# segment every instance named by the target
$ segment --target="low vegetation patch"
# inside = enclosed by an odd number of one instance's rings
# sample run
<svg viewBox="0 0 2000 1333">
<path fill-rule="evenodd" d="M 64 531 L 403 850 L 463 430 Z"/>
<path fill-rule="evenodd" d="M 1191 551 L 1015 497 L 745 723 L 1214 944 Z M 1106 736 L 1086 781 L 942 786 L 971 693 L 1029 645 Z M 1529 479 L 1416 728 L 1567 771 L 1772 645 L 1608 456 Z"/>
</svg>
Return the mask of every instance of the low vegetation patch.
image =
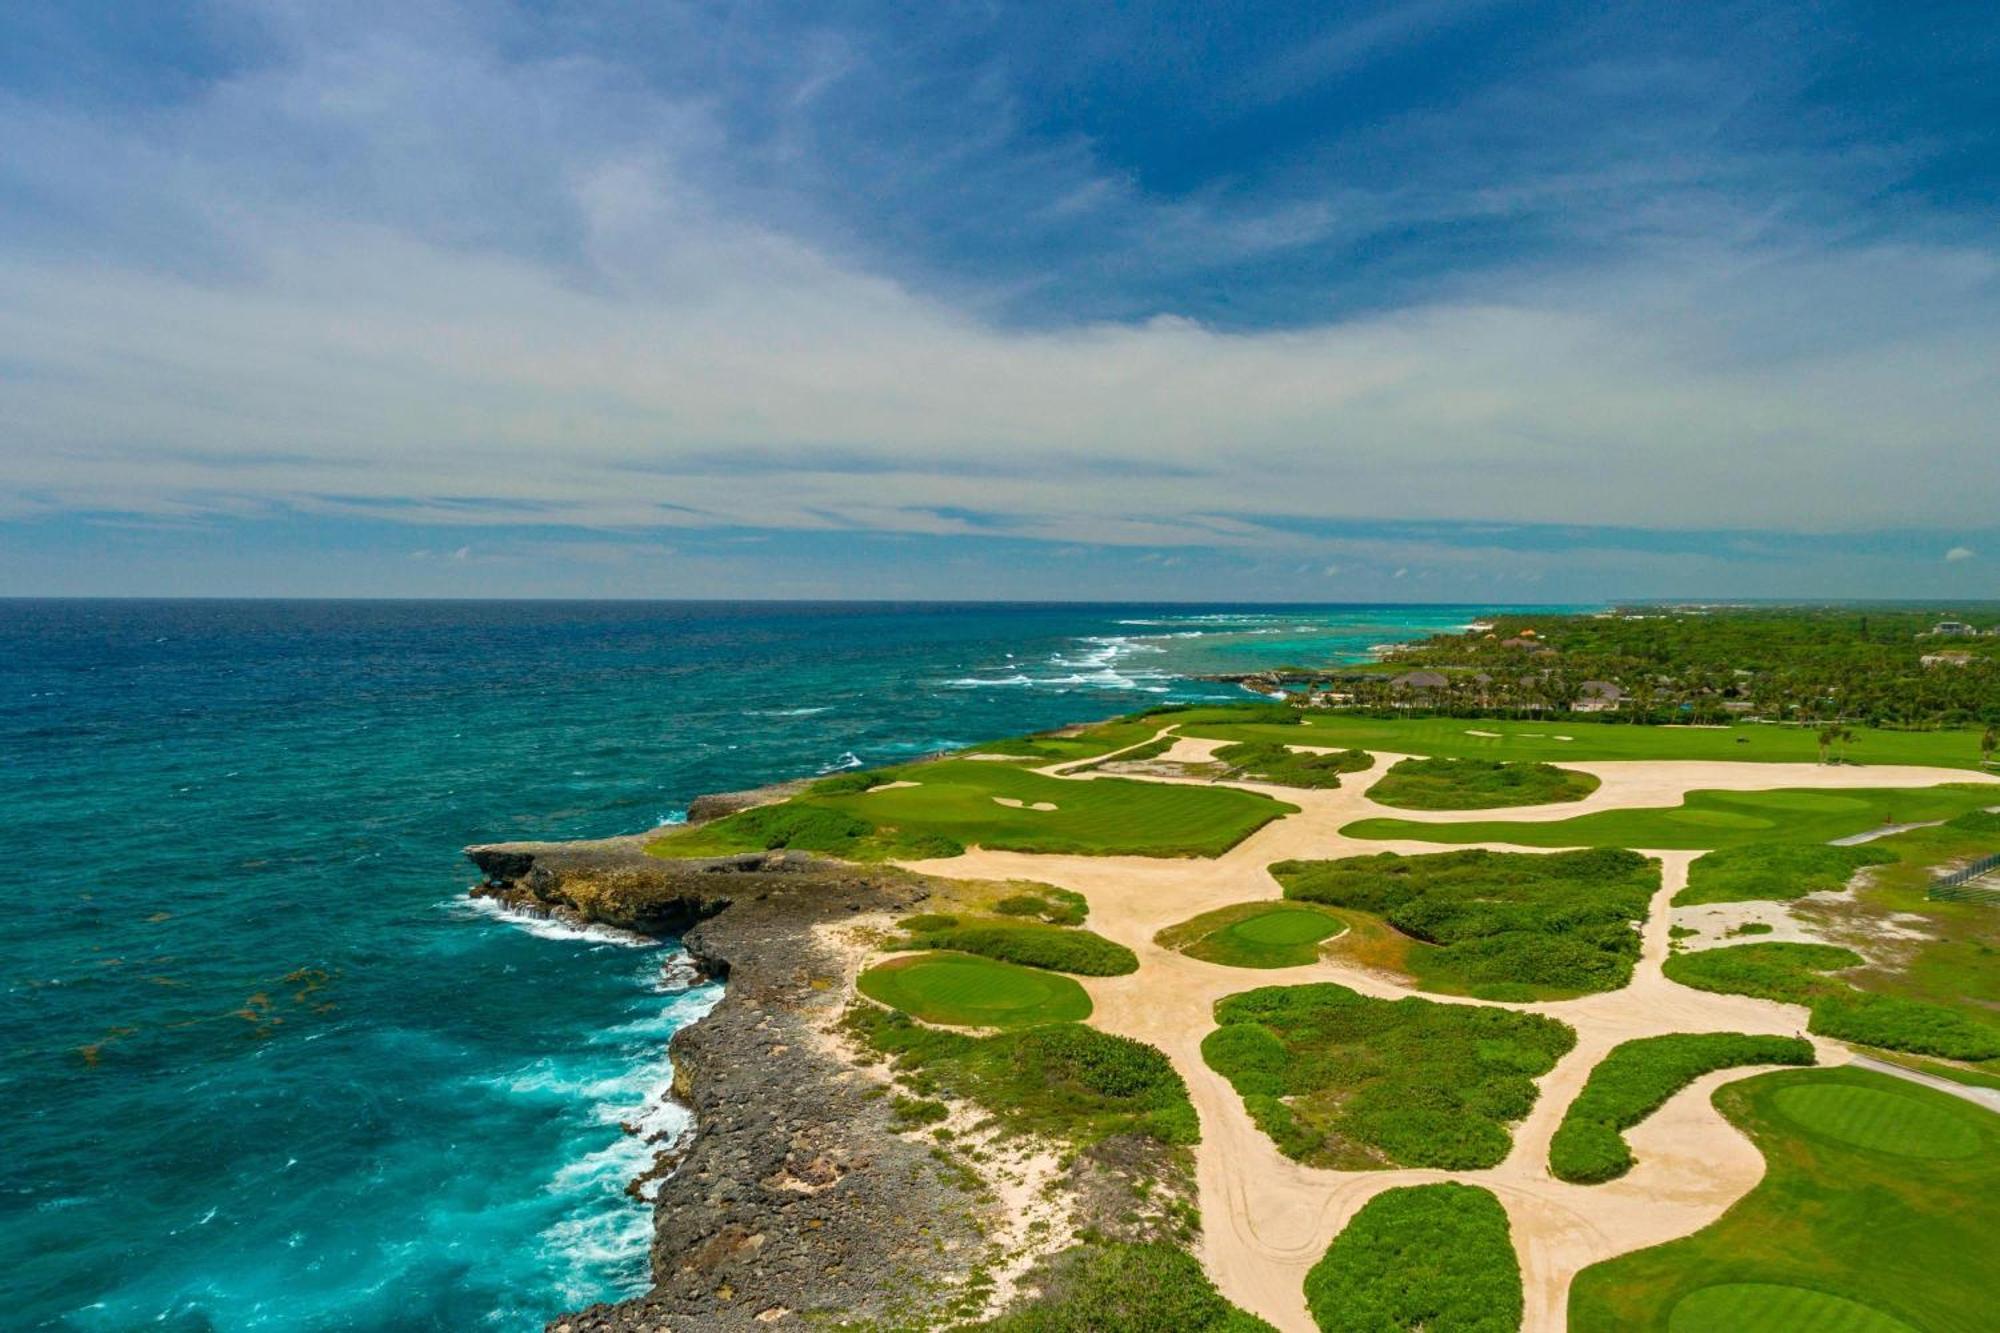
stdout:
<svg viewBox="0 0 2000 1333">
<path fill-rule="evenodd" d="M 1201 960 L 1228 966 L 1256 968 L 1277 968 L 1307 965 L 1318 960 L 1321 942 L 1344 933 L 1348 926 L 1336 912 L 1315 904 L 1289 902 L 1256 902 L 1231 906 L 1206 913 L 1157 933 L 1155 942 Z"/>
<path fill-rule="evenodd" d="M 1326 1333 L 1388 1333 L 1393 1330 L 1418 1330 L 1422 1333 L 1517 1333 L 1524 1314 L 1523 1287 L 1505 1210 L 1489 1190 L 1453 1182 L 1387 1190 L 1364 1204 L 1309 1273 L 1304 1284 L 1308 1305 L 1318 1327 Z"/>
<path fill-rule="evenodd" d="M 966 752 L 1047 761 L 1078 760 L 1092 758 L 1145 741 L 1157 730 L 1158 724 L 1148 719 L 1130 716 L 1090 726 L 1071 728 L 990 742 L 972 747 Z"/>
<path fill-rule="evenodd" d="M 1669 979 L 1701 990 L 1748 995 L 1810 1006 L 1809 1031 L 1822 1036 L 1887 1049 L 1973 1062 L 2000 1058 L 2000 1025 L 1942 1005 L 1863 990 L 1827 973 L 1860 966 L 1865 960 L 1849 949 L 1823 944 L 1763 942 L 1679 954 L 1667 959 L 1662 969 Z"/>
<path fill-rule="evenodd" d="M 1744 901 L 1787 901 L 1815 892 L 1841 890 L 1862 867 L 1894 862 L 1895 855 L 1872 845 L 1839 846 L 1779 843 L 1756 843 L 1714 851 L 1692 862 L 1687 885 L 1672 899 L 1675 906 Z"/>
<path fill-rule="evenodd" d="M 1281 743 L 1258 741 L 1225 745 L 1214 751 L 1214 758 L 1229 767 L 1229 776 L 1294 787 L 1321 789 L 1338 788 L 1342 774 L 1364 771 L 1373 765 L 1373 756 L 1363 750 L 1351 749 L 1328 753 L 1313 753 L 1296 751 Z"/>
<path fill-rule="evenodd" d="M 1328 861 L 1287 861 L 1271 867 L 1287 898 L 1370 913 L 1427 947 L 1409 950 L 1403 965 L 1425 990 L 1509 1001 L 1561 998 L 1618 988 L 1628 983 L 1642 943 L 1637 929 L 1659 884 L 1659 866 L 1634 852 L 1605 849 L 1543 855 L 1475 850 L 1414 856 L 1387 853 Z"/>
<path fill-rule="evenodd" d="M 1138 960 L 1132 950 L 1087 930 L 1001 920 L 959 922 L 951 917 L 940 919 L 950 924 L 929 924 L 923 929 L 911 929 L 909 934 L 889 947 L 900 950 L 944 950 L 977 955 L 1019 965 L 1079 975 L 1098 976 L 1126 975 L 1137 970 Z"/>
<path fill-rule="evenodd" d="M 1479 1169 L 1499 1164 L 1511 1144 L 1507 1125 L 1526 1116 L 1537 1096 L 1534 1081 L 1575 1044 L 1574 1031 L 1554 1019 L 1496 1008 L 1443 1004 L 1413 997 L 1392 1001 L 1374 999 L 1335 984 L 1264 988 L 1226 998 L 1215 1006 L 1219 1028 L 1202 1043 L 1203 1059 L 1231 1082 L 1254 1119 L 1286 1155 L 1314 1166 L 1361 1170 L 1391 1166 Z"/>
<path fill-rule="evenodd" d="M 931 952 L 893 959 L 870 968 L 858 977 L 858 989 L 871 999 L 929 1022 L 949 1025 L 1006 1028 L 1087 1018 L 1093 1009 L 1089 997 L 1073 980 L 1045 971 L 966 953 Z"/>
<path fill-rule="evenodd" d="M 1367 819 L 1348 825 L 1341 831 L 1351 837 L 1448 843 L 1506 843 L 1537 847 L 1630 847 L 1656 849 L 1715 849 L 1760 842 L 1823 843 L 1897 823 L 1948 819 L 1994 802 L 1995 790 L 1987 785 L 1949 784 L 1925 789 L 1785 789 L 1755 792 L 1710 790 L 1690 792 L 1680 806 L 1608 810 L 1557 821 L 1468 821 L 1432 823 L 1389 818 Z"/>
<path fill-rule="evenodd" d="M 1758 1185 L 1714 1224 L 1680 1240 L 1594 1265 L 1579 1274 L 1570 1294 L 1569 1327 L 1576 1333 L 1689 1333 L 1726 1329 L 1733 1333 L 1781 1333 L 1820 1328 L 1870 1333 L 1977 1329 L 1992 1306 L 1993 1266 L 1970 1257 L 1989 1253 L 2000 1228 L 2000 1117 L 1945 1094 L 1867 1070 L 1841 1069 L 1775 1071 L 1719 1088 L 1714 1104 L 1764 1152 L 1767 1171 Z M 1884 1146 L 1871 1143 L 1874 1133 L 1922 1119 L 1926 1140 L 1968 1138 L 1973 1151 L 1914 1162 L 1904 1151 L 1913 1141 L 1900 1133 Z"/>
<path fill-rule="evenodd" d="M 880 801 L 882 797 L 868 795 L 869 787 L 847 787 L 831 793 L 811 795 L 780 804 L 752 808 L 705 824 L 674 831 L 647 845 L 648 854 L 669 858 L 694 858 L 762 851 L 799 850 L 853 861 L 916 860 L 962 855 L 966 847 L 956 840 L 930 830 L 882 827 L 862 815 L 819 802 L 855 798 Z"/>
<path fill-rule="evenodd" d="M 1368 790 L 1368 798 L 1378 803 L 1406 809 L 1431 810 L 1463 810 L 1535 805 L 1582 800 L 1602 784 L 1596 776 L 1541 763 L 1508 762 L 1479 759 L 1416 758 L 1400 761 Z"/>
<path fill-rule="evenodd" d="M 1270 1324 L 1230 1304 L 1216 1289 L 1194 1256 L 1164 1241 L 1139 1244 L 1105 1242 L 1073 1246 L 1050 1261 L 1038 1278 L 1041 1295 L 999 1318 L 975 1327 L 993 1333 L 1163 1333 L 1168 1330 L 1192 1333 L 1274 1333 Z"/>
<path fill-rule="evenodd" d="M 1728 1033 L 1663 1035 L 1620 1043 L 1592 1071 L 1583 1090 L 1571 1104 L 1550 1145 L 1549 1168 L 1557 1178 L 1574 1183 L 1599 1183 L 1624 1175 L 1634 1163 L 1623 1132 L 1647 1118 L 1677 1092 L 1701 1076 L 1725 1068 L 1765 1064 L 1812 1065 L 1815 1059 L 1811 1044 L 1802 1038 Z"/>
<path fill-rule="evenodd" d="M 961 1098 L 981 1108 L 1011 1132 L 1046 1135 L 1082 1148 L 1117 1135 L 1137 1134 L 1168 1145 L 1191 1145 L 1199 1140 L 1198 1124 L 1183 1081 L 1163 1054 L 1151 1046 L 1075 1023 L 1061 1023 L 980 1037 L 925 1027 L 904 1014 L 863 1002 L 850 1006 L 843 1027 L 864 1049 L 889 1060 L 898 1081 L 920 1098 Z"/>
</svg>

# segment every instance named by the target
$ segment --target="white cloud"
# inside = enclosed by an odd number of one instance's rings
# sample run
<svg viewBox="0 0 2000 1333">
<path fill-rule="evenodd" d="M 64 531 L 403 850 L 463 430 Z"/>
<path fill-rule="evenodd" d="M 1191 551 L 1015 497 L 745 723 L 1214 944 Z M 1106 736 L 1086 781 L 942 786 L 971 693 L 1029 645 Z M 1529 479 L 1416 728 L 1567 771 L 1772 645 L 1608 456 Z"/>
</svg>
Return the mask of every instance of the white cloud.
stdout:
<svg viewBox="0 0 2000 1333">
<path fill-rule="evenodd" d="M 1977 553 L 1970 548 L 1962 545 L 1953 547 L 1944 554 L 1945 563 L 1955 563 L 1973 559 Z"/>
<path fill-rule="evenodd" d="M 1056 330 L 1004 329 L 723 204 L 685 160 L 714 137 L 703 117 L 577 62 L 506 68 L 455 37 L 304 52 L 144 131 L 0 108 L 0 136 L 30 159 L 15 169 L 86 191 L 116 177 L 202 244 L 142 260 L 50 246 L 0 257 L 0 490 L 31 506 L 173 514 L 289 508 L 432 523 L 578 524 L 638 528 L 717 524 L 952 533 L 975 529 L 957 510 L 999 516 L 1013 535 L 1147 545 L 1260 545 L 1270 535 L 1227 514 L 1831 530 L 1987 525 L 2000 476 L 1989 423 L 2000 418 L 2000 320 L 1994 255 L 1970 249 L 1689 248 L 1602 270 L 1520 272 L 1471 296 L 1294 331 L 1226 334 L 1177 318 Z M 326 171 L 272 153 L 292 140 L 321 145 Z M 545 230 L 574 236 L 574 250 L 534 242 Z"/>
</svg>

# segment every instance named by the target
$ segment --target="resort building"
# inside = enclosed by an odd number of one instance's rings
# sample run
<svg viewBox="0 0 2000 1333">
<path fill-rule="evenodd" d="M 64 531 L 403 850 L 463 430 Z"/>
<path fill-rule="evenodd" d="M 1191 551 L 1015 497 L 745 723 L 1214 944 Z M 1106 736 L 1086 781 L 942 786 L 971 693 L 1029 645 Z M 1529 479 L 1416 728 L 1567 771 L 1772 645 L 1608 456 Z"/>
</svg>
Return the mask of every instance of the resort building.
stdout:
<svg viewBox="0 0 2000 1333">
<path fill-rule="evenodd" d="M 1589 680 L 1580 684 L 1578 696 L 1571 705 L 1573 712 L 1602 712 L 1616 709 L 1623 697 L 1623 690 L 1613 682 L 1598 680 Z"/>
</svg>

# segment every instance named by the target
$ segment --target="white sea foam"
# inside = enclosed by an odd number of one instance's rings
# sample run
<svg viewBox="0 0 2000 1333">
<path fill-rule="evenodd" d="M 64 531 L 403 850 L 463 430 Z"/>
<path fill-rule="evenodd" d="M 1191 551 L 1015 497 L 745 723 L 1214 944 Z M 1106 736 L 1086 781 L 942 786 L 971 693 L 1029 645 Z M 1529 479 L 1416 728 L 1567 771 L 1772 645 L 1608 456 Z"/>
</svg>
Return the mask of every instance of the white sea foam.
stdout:
<svg viewBox="0 0 2000 1333">
<path fill-rule="evenodd" d="M 659 941 L 647 936 L 600 924 L 578 924 L 512 906 L 491 897 L 470 897 L 453 901 L 451 907 L 456 912 L 484 917 L 510 925 L 541 939 L 573 941 L 640 949 L 658 948 Z"/>
<path fill-rule="evenodd" d="M 821 774 L 827 774 L 864 767 L 863 762 L 853 751 L 845 751 L 837 760 L 829 764 L 821 766 L 817 771 Z"/>
</svg>

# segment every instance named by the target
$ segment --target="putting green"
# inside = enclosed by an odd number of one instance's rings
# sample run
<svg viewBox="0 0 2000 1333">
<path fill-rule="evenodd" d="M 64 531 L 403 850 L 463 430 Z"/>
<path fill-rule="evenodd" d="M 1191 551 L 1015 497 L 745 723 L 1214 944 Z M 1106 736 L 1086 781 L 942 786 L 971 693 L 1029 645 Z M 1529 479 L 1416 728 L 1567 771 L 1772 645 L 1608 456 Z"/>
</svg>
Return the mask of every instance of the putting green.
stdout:
<svg viewBox="0 0 2000 1333">
<path fill-rule="evenodd" d="M 1068 977 L 973 955 L 950 952 L 932 952 L 886 961 L 861 974 L 857 987 L 867 997 L 926 1021 L 948 1025 L 1005 1028 L 1086 1019 L 1093 1010 L 1088 994 Z"/>
<path fill-rule="evenodd" d="M 1979 1150 L 1980 1137 L 1964 1118 L 1917 1099 L 1871 1088 L 1842 1085 L 1802 1085 L 1783 1089 L 1774 1096 L 1773 1104 L 1784 1116 L 1809 1131 L 1863 1149 L 1909 1157 L 1939 1159 L 1965 1157 Z"/>
<path fill-rule="evenodd" d="M 1725 1329 L 1732 1333 L 1919 1333 L 1911 1325 L 1868 1306 L 1829 1293 L 1798 1286 L 1755 1283 L 1733 1283 L 1700 1288 L 1677 1302 L 1668 1321 L 1668 1333 L 1711 1333 Z"/>
<path fill-rule="evenodd" d="M 1348 924 L 1334 911 L 1315 905 L 1281 902 L 1239 904 L 1207 913 L 1160 932 L 1155 942 L 1201 960 L 1228 966 L 1256 968 L 1276 968 L 1308 965 L 1318 960 L 1318 944 L 1345 932 Z"/>
</svg>

